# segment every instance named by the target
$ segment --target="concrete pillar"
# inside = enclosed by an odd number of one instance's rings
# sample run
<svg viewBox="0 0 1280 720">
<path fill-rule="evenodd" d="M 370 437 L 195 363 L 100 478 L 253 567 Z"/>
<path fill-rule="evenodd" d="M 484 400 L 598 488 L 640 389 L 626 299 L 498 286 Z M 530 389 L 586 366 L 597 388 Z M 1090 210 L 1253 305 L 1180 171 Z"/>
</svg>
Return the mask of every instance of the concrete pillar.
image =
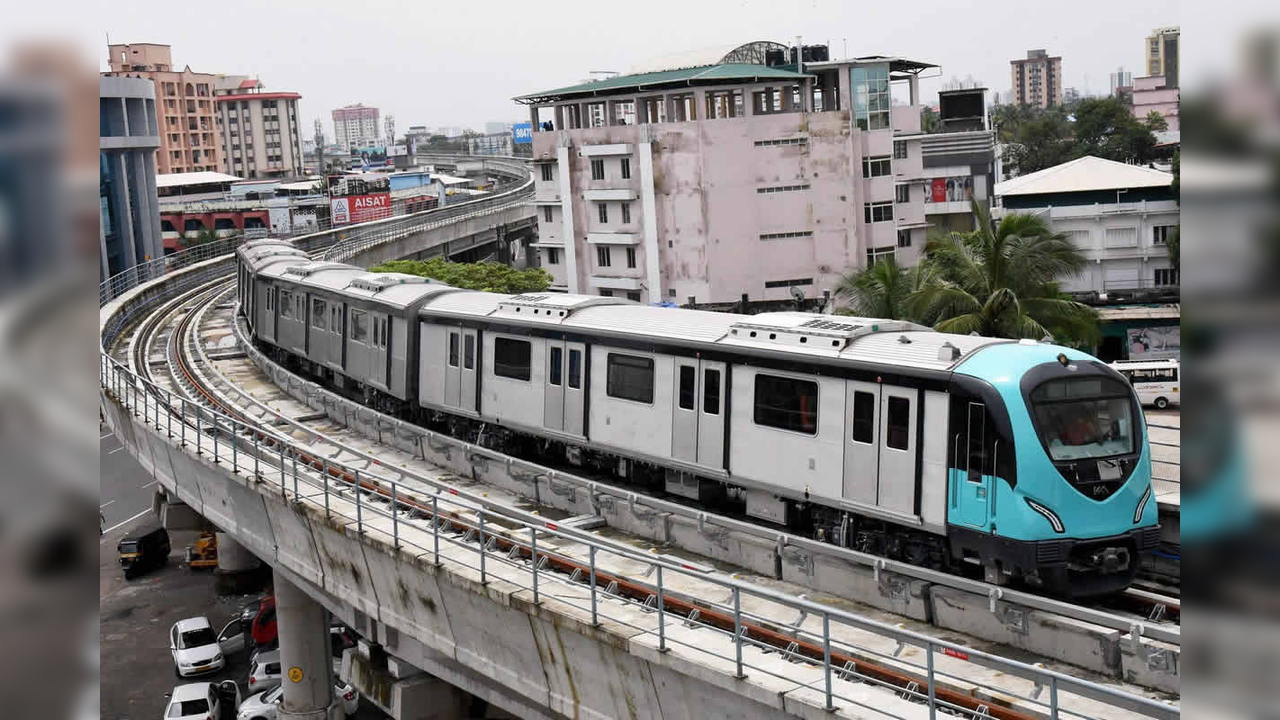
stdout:
<svg viewBox="0 0 1280 720">
<path fill-rule="evenodd" d="M 529 109 L 531 128 L 532 132 L 541 132 L 541 125 L 539 119 L 539 110 L 537 106 L 531 105 Z"/>
<path fill-rule="evenodd" d="M 554 126 L 556 131 L 567 129 L 565 125 L 565 120 L 564 105 L 558 105 L 554 107 Z"/>
<path fill-rule="evenodd" d="M 218 550 L 218 565 L 215 574 L 215 591 L 220 594 L 243 594 L 255 589 L 261 584 L 262 576 L 260 572 L 262 563 L 254 554 L 227 533 L 216 533 Z"/>
<path fill-rule="evenodd" d="M 649 106 L 648 99 L 643 97 L 635 97 L 635 103 L 636 117 L 635 122 L 638 124 L 646 124 L 650 122 L 648 111 Z"/>
<path fill-rule="evenodd" d="M 344 712 L 340 702 L 334 701 L 328 613 L 325 608 L 280 574 L 276 574 L 274 588 L 276 601 L 278 634 L 280 647 L 283 691 L 278 717 L 282 720 L 344 720 Z"/>
</svg>

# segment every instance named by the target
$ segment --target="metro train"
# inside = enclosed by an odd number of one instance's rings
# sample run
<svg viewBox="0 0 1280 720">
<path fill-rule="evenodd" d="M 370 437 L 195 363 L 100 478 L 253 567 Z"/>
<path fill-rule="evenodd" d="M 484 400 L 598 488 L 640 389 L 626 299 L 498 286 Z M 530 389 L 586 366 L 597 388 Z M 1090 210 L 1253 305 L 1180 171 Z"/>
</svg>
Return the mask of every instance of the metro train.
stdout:
<svg viewBox="0 0 1280 720">
<path fill-rule="evenodd" d="M 259 347 L 285 366 L 381 411 L 517 456 L 671 494 L 835 544 L 998 583 L 1017 582 L 1058 595 L 1078 597 L 1117 592 L 1132 583 L 1142 554 L 1155 550 L 1160 539 L 1145 421 L 1133 389 L 1118 372 L 1085 353 L 1051 344 L 943 333 L 907 322 L 788 312 L 743 315 L 647 306 L 617 298 L 550 293 L 512 295 L 457 289 L 425 278 L 312 260 L 283 240 L 246 242 L 238 251 L 238 307 Z"/>
</svg>

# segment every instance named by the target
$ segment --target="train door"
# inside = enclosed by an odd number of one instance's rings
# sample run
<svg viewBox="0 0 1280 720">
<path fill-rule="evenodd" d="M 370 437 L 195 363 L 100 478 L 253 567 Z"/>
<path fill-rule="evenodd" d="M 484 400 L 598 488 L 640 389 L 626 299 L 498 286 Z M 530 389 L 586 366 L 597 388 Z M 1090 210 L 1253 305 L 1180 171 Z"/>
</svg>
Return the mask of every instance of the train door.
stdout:
<svg viewBox="0 0 1280 720">
<path fill-rule="evenodd" d="M 697 462 L 703 466 L 724 468 L 724 431 L 725 425 L 723 408 L 725 395 L 724 386 L 726 375 L 726 363 L 702 360 L 700 364 L 700 375 Z"/>
<path fill-rule="evenodd" d="M 950 509 L 949 516 L 952 523 L 985 529 L 988 523 L 988 510 L 992 488 L 991 475 L 987 473 L 984 451 L 987 431 L 985 404 L 958 397 L 952 401 L 961 405 L 960 412 L 952 412 L 952 421 L 958 421 L 953 438 L 953 459 L 950 471 Z"/>
<path fill-rule="evenodd" d="M 707 466 L 723 467 L 724 424 L 722 411 L 725 364 L 721 362 L 704 361 L 698 358 L 676 358 L 672 426 L 672 454 L 674 458 Z"/>
<path fill-rule="evenodd" d="M 564 431 L 564 392 L 566 364 L 564 341 L 547 339 L 545 346 L 547 375 L 544 387 L 544 427 L 549 430 Z"/>
<path fill-rule="evenodd" d="M 479 366 L 479 343 L 478 330 L 471 328 L 461 328 L 462 350 L 460 373 L 459 407 L 467 411 L 478 412 L 477 401 L 477 394 Z"/>
<path fill-rule="evenodd" d="M 376 383 L 387 388 L 387 373 L 389 316 L 377 313 L 371 313 L 371 341 L 369 349 L 369 377 Z"/>
<path fill-rule="evenodd" d="M 341 303 L 335 301 L 330 303 L 329 311 L 330 319 L 329 329 L 330 333 L 328 344 L 327 357 L 328 361 L 340 367 L 344 366 L 343 359 L 343 342 L 344 338 L 343 325 L 343 308 Z"/>
<path fill-rule="evenodd" d="M 461 381 L 462 328 L 447 328 L 444 405 L 452 407 L 460 407 Z"/>
<path fill-rule="evenodd" d="M 585 346 L 581 343 L 549 339 L 546 343 L 546 364 L 547 372 L 544 395 L 544 428 L 579 435 L 583 435 L 585 394 L 584 389 L 584 368 Z"/>
<path fill-rule="evenodd" d="M 877 422 L 880 413 L 881 397 L 881 384 L 848 380 L 846 384 L 846 420 L 843 494 L 846 499 L 873 506 L 878 502 L 879 470 L 879 426 Z"/>
<path fill-rule="evenodd" d="M 906 514 L 915 514 L 915 502 L 918 432 L 919 392 L 915 389 L 884 386 L 881 393 L 880 423 L 879 476 L 877 503 L 880 507 Z"/>
</svg>

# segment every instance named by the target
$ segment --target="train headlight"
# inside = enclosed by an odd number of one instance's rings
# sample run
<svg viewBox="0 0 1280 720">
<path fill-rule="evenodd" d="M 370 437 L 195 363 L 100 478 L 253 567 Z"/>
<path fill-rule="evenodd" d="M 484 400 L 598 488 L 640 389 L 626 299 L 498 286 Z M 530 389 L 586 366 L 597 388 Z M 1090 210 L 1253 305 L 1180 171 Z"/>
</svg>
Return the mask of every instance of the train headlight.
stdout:
<svg viewBox="0 0 1280 720">
<path fill-rule="evenodd" d="M 1152 486 L 1149 483 L 1144 493 L 1137 506 L 1133 519 L 1133 523 L 1136 524 L 1140 522 L 1144 513 L 1145 507 L 1152 494 Z"/>
<path fill-rule="evenodd" d="M 1061 519 L 1053 511 L 1041 504 L 1029 498 L 1024 498 L 1025 501 L 1032 510 L 1044 517 L 1049 521 L 1055 533 L 1064 533 L 1065 529 Z"/>
</svg>

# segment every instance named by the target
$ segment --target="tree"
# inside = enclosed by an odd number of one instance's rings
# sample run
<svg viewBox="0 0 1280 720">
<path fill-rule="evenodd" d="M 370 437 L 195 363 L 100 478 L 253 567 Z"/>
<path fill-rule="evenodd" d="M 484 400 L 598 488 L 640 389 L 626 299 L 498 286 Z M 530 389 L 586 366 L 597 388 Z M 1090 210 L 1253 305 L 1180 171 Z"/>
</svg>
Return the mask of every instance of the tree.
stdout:
<svg viewBox="0 0 1280 720">
<path fill-rule="evenodd" d="M 1014 174 L 1023 175 L 1060 164 L 1078 157 L 1075 146 L 1071 138 L 1071 125 L 1066 115 L 1059 111 L 1037 112 L 1020 119 L 1013 139 L 1006 145 L 1002 158 L 1009 171 Z"/>
<path fill-rule="evenodd" d="M 1083 98 L 1073 103 L 1070 108 L 1054 107 L 1042 110 L 1020 106 L 1002 105 L 992 109 L 992 120 L 999 142 L 1006 144 L 1002 159 L 1013 174 L 1027 174 L 1088 155 L 1129 163 L 1145 163 L 1149 161 L 1156 142 L 1150 120 L 1141 122 L 1133 117 L 1131 107 L 1119 98 Z"/>
<path fill-rule="evenodd" d="M 1134 118 L 1130 108 L 1116 98 L 1086 98 L 1078 103 L 1072 128 L 1075 142 L 1072 159 L 1089 155 L 1129 163 L 1145 163 L 1149 161 L 1156 141 L 1151 129 Z"/>
<path fill-rule="evenodd" d="M 178 244 L 184 248 L 210 243 L 220 239 L 216 231 L 212 228 L 202 226 L 194 235 L 189 235 L 185 230 L 179 233 L 177 240 Z"/>
<path fill-rule="evenodd" d="M 937 318 L 933 325 L 939 331 L 999 337 L 1040 339 L 1049 336 L 1068 344 L 1095 344 L 1100 336 L 1096 311 L 1068 298 L 1057 288 L 1059 279 L 1078 275 L 1086 264 L 1086 257 L 1062 233 L 1054 233 L 1040 216 L 1012 213 L 993 224 L 988 208 L 974 201 L 971 208 L 978 222 L 975 231 L 935 236 L 925 245 L 930 276 L 906 301 L 911 315 Z"/>
<path fill-rule="evenodd" d="M 932 108 L 928 106 L 923 106 L 921 112 L 921 131 L 925 133 L 936 133 L 941 131 L 939 118 L 938 114 L 934 112 Z"/>
<path fill-rule="evenodd" d="M 435 279 L 454 287 L 492 292 L 514 294 L 547 290 L 551 283 L 552 277 L 542 268 L 532 268 L 520 270 L 495 262 L 457 263 L 440 258 L 433 258 L 425 261 L 411 260 L 393 260 L 371 268 L 371 272 L 397 272 Z"/>
<path fill-rule="evenodd" d="M 919 291 L 929 275 L 927 264 L 923 263 L 913 268 L 902 268 L 892 256 L 877 261 L 867 268 L 844 275 L 836 286 L 836 301 L 847 308 L 837 313 L 864 317 L 920 321 L 910 311 L 908 301 L 912 293 Z"/>
<path fill-rule="evenodd" d="M 1155 110 L 1151 110 L 1148 114 L 1144 121 L 1144 125 L 1152 132 L 1161 132 L 1169 130 L 1167 121 L 1161 113 Z"/>
</svg>

